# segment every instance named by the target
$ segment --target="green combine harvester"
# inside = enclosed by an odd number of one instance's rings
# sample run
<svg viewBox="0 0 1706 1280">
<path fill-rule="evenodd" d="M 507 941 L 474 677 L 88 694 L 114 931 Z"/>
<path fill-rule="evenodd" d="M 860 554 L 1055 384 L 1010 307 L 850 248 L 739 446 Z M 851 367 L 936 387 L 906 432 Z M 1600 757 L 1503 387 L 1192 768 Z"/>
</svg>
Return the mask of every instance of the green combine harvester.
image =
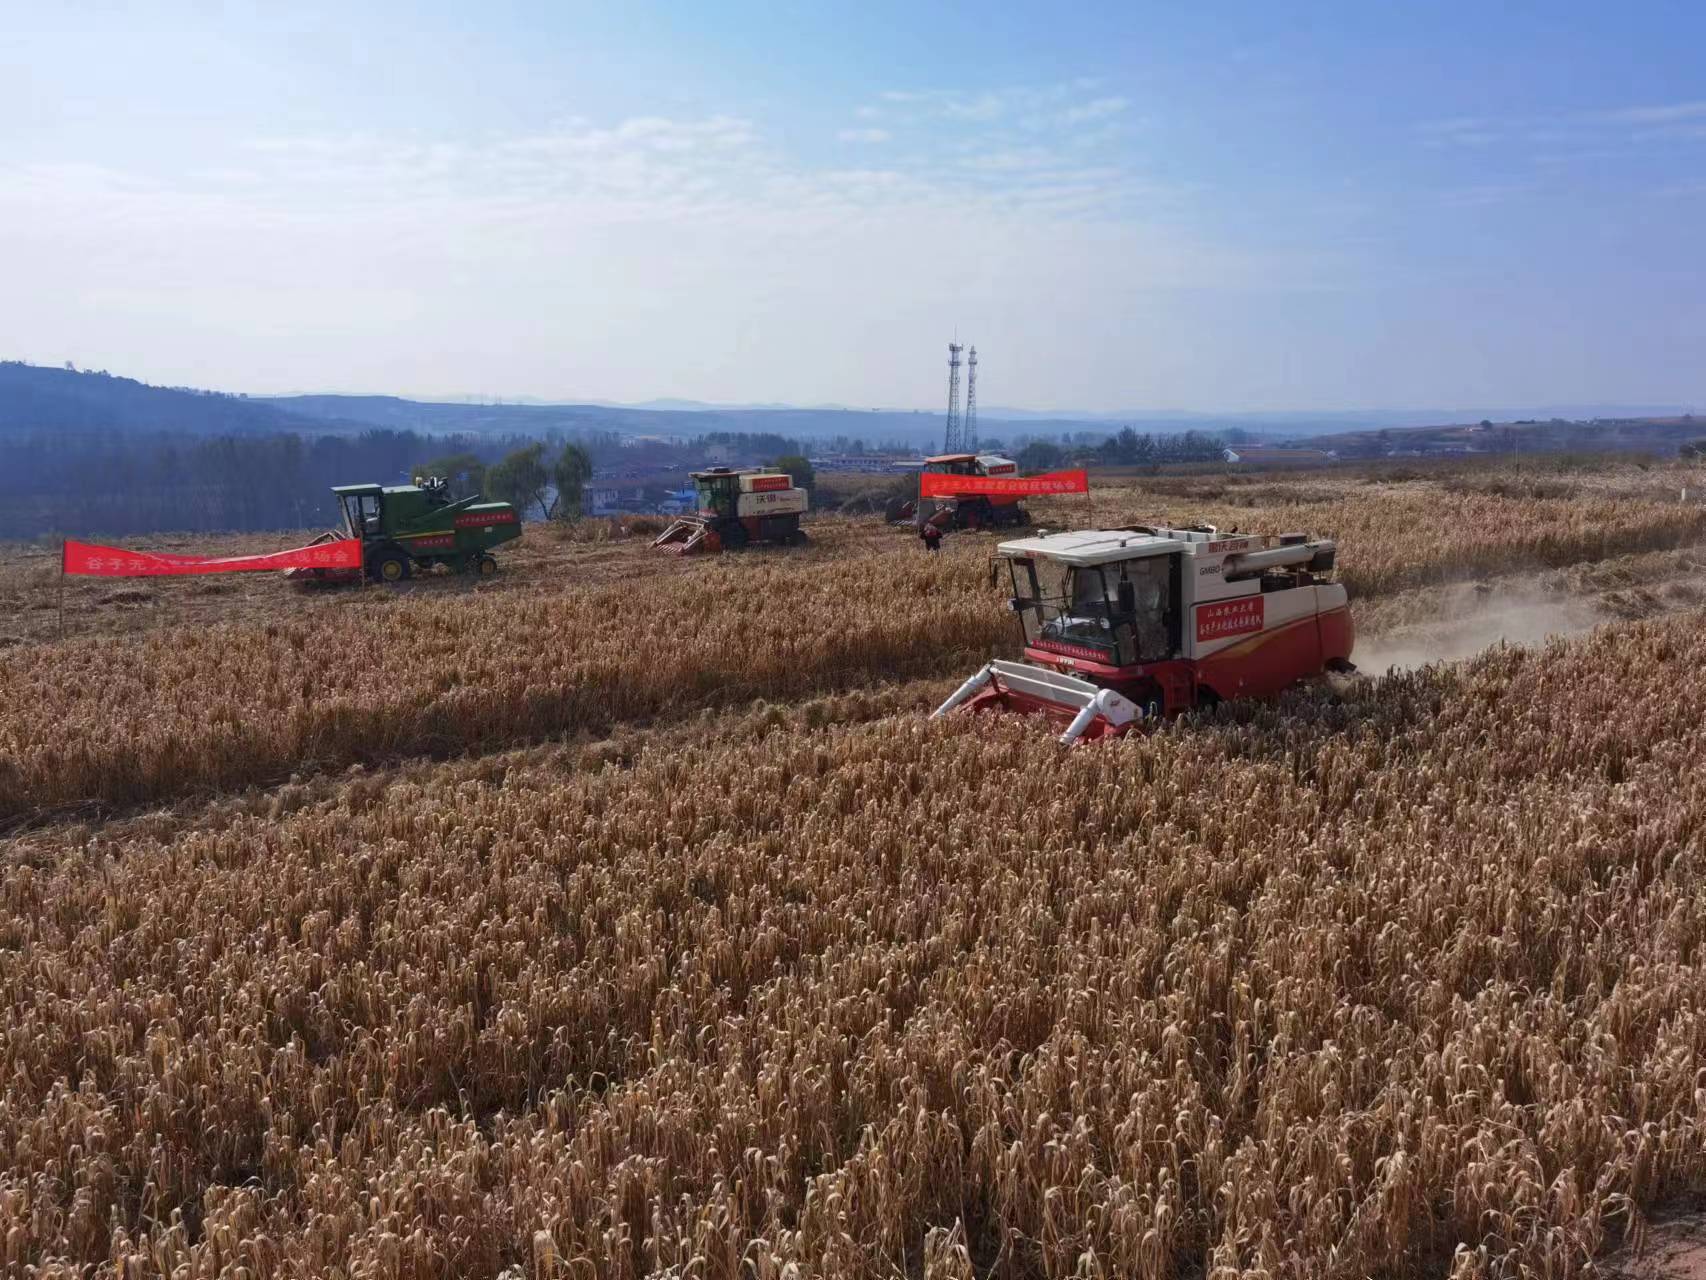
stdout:
<svg viewBox="0 0 1706 1280">
<path fill-rule="evenodd" d="M 362 484 L 333 487 L 344 513 L 345 529 L 323 534 L 315 543 L 353 537 L 362 541 L 365 576 L 379 582 L 396 583 L 441 564 L 456 572 L 491 576 L 498 566 L 490 550 L 521 535 L 522 527 L 518 510 L 508 502 L 485 502 L 477 495 L 454 501 L 446 497 L 443 479 L 428 479 L 417 485 L 388 486 Z M 289 578 L 314 581 L 357 581 L 355 570 L 311 569 L 288 570 Z"/>
</svg>

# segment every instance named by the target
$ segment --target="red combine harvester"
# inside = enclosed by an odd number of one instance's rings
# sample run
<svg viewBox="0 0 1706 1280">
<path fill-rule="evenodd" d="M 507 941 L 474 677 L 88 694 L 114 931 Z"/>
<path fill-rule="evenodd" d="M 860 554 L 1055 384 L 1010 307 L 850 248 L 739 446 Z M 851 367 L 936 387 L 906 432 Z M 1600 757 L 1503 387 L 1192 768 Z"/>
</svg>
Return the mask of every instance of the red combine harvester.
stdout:
<svg viewBox="0 0 1706 1280">
<path fill-rule="evenodd" d="M 901 503 L 888 514 L 895 522 L 910 522 L 920 529 L 927 521 L 946 531 L 1022 526 L 1030 523 L 1030 515 L 1022 504 L 1022 497 L 1015 494 L 985 495 L 968 494 L 945 499 L 917 497 L 914 501 Z M 1014 460 L 992 454 L 955 453 L 925 458 L 920 474 L 939 474 L 980 478 L 984 477 L 1019 478 L 1020 468 Z"/>
<path fill-rule="evenodd" d="M 1349 671 L 1354 631 L 1344 587 L 1331 580 L 1336 544 L 1299 534 L 1272 536 L 1222 534 L 1210 526 L 1184 528 L 1136 527 L 1040 535 L 999 545 L 1014 591 L 1010 606 L 1019 616 L 1024 641 L 1024 661 L 991 661 L 933 713 L 937 717 L 959 708 L 1041 713 L 1063 727 L 1063 744 L 1121 735 L 1150 722 L 1223 699 L 1268 695 L 1324 671 Z"/>
</svg>

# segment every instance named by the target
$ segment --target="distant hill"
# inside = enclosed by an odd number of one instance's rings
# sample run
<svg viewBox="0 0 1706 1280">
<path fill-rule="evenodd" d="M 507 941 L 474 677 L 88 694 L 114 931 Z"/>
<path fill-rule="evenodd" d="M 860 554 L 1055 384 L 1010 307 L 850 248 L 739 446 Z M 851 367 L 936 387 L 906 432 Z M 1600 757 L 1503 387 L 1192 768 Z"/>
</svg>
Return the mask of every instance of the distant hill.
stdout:
<svg viewBox="0 0 1706 1280">
<path fill-rule="evenodd" d="M 0 363 L 0 431 L 179 432 L 194 434 L 256 434 L 309 429 L 320 433 L 333 429 L 327 422 L 310 422 L 269 403 L 220 393 L 153 386 L 130 378 L 4 361 Z"/>
<path fill-rule="evenodd" d="M 1706 420 L 1684 415 L 1653 417 L 1523 420 L 1477 423 L 1451 423 L 1324 434 L 1301 439 L 1298 443 L 1310 447 L 1333 450 L 1340 458 L 1403 457 L 1460 454 L 1512 454 L 1526 452 L 1618 452 L 1674 454 L 1682 445 L 1706 437 Z"/>
<path fill-rule="evenodd" d="M 823 441 L 837 436 L 927 449 L 939 446 L 944 428 L 942 412 L 775 405 L 714 405 L 691 401 L 655 401 L 649 405 L 437 402 L 382 395 L 327 394 L 263 397 L 154 386 L 132 378 L 0 361 L 0 432 L 41 431 L 173 432 L 194 435 L 293 433 L 309 435 L 346 434 L 377 428 L 425 434 L 501 438 L 600 433 L 682 440 L 719 432 L 782 435 L 802 441 Z M 1203 414 L 1184 410 L 1134 410 L 1120 415 L 984 408 L 979 423 L 984 440 L 1058 436 L 1067 433 L 1107 434 L 1127 425 L 1157 433 L 1197 430 L 1317 442 L 1330 436 L 1339 452 L 1378 452 L 1377 433 L 1456 431 L 1433 424 L 1515 420 L 1676 421 L 1683 410 L 1669 407 L 1589 406 L 1479 414 L 1398 410 Z M 1626 447 L 1615 441 L 1594 447 L 1588 429 L 1551 448 Z"/>
<path fill-rule="evenodd" d="M 942 414 L 896 410 L 860 410 L 840 408 L 750 407 L 649 408 L 591 404 L 477 404 L 417 401 L 387 396 L 306 395 L 274 398 L 266 401 L 294 415 L 359 422 L 396 429 L 475 435 L 535 435 L 551 432 L 609 431 L 628 436 L 686 438 L 719 432 L 780 434 L 807 441 L 845 436 L 872 441 L 900 441 L 923 448 L 939 442 L 943 429 Z M 1019 424 L 984 415 L 980 423 L 984 437 L 1108 430 L 1107 424 L 1041 417 Z"/>
</svg>

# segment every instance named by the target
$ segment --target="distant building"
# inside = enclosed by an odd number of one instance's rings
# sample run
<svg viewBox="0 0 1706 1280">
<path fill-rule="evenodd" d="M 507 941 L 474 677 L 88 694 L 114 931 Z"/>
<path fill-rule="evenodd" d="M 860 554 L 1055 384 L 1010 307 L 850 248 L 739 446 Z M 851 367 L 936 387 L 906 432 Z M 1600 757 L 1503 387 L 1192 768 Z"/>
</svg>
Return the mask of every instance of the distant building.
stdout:
<svg viewBox="0 0 1706 1280">
<path fill-rule="evenodd" d="M 697 499 L 693 488 L 678 488 L 672 483 L 613 483 L 607 482 L 591 484 L 583 491 L 586 513 L 597 516 L 610 516 L 628 514 L 675 514 L 696 509 Z"/>
<path fill-rule="evenodd" d="M 1251 445 L 1224 448 L 1223 455 L 1226 462 L 1250 465 L 1304 465 L 1329 463 L 1338 459 L 1335 451 L 1304 448 L 1286 448 Z"/>
<path fill-rule="evenodd" d="M 814 471 L 825 472 L 850 472 L 879 473 L 914 470 L 922 465 L 922 459 L 895 455 L 822 455 L 809 458 Z"/>
</svg>

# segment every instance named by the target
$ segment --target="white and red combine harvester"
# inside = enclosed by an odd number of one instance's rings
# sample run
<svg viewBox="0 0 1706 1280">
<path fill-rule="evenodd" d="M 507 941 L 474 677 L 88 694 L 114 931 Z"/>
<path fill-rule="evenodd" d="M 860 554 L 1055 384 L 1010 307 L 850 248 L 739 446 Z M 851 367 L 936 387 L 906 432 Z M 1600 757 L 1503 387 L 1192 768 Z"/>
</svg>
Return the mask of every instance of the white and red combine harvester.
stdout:
<svg viewBox="0 0 1706 1280">
<path fill-rule="evenodd" d="M 996 549 L 1014 589 L 1009 603 L 1021 622 L 1024 661 L 993 661 L 966 682 L 934 714 L 938 717 L 959 708 L 1040 713 L 1062 726 L 1067 744 L 1123 734 L 1150 722 L 1225 699 L 1268 695 L 1327 670 L 1350 670 L 1354 631 L 1344 587 L 1332 581 L 1336 544 L 1303 535 L 1225 535 L 1209 527 L 1136 527 L 1046 534 L 1003 543 Z"/>
<path fill-rule="evenodd" d="M 693 474 L 698 513 L 677 518 L 651 545 L 680 554 L 738 549 L 754 543 L 804 544 L 809 538 L 800 527 L 800 517 L 808 508 L 807 490 L 796 485 L 788 472 L 772 468 L 733 469 L 718 467 Z"/>
</svg>

